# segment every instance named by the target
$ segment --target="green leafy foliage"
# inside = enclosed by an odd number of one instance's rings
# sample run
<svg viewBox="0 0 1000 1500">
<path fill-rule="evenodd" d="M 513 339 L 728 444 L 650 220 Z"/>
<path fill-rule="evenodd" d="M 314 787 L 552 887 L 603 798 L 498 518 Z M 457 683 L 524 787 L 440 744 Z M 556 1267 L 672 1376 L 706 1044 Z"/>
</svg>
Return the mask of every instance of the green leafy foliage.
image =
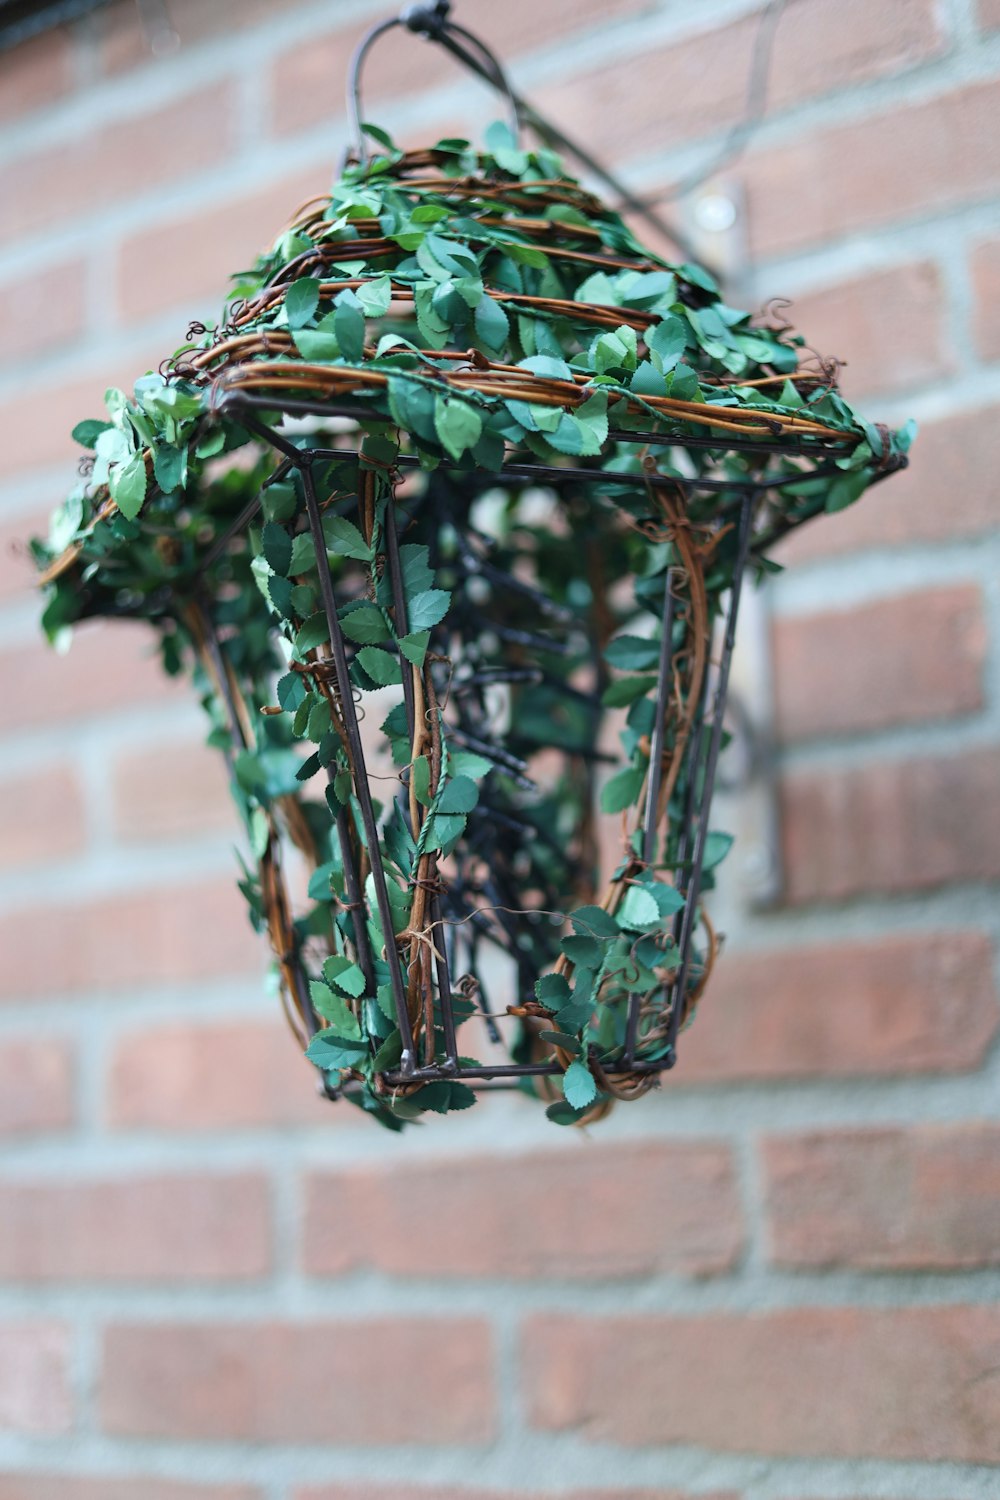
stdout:
<svg viewBox="0 0 1000 1500">
<path fill-rule="evenodd" d="M 851 504 L 913 438 L 868 423 L 827 383 L 798 369 L 800 339 L 726 304 L 710 275 L 645 252 L 619 217 L 576 189 L 551 151 L 523 148 L 501 124 L 490 129 L 484 154 L 457 140 L 439 144 L 434 179 L 413 175 L 385 132 L 363 127 L 378 149 L 366 166 L 349 165 L 325 202 L 236 280 L 242 307 L 133 389 L 106 392 L 107 417 L 79 422 L 72 433 L 94 464 L 33 549 L 41 567 L 57 561 L 42 623 L 55 640 L 84 615 L 129 613 L 153 622 L 167 671 L 189 671 L 209 716 L 209 742 L 226 750 L 249 855 L 239 879 L 253 926 L 266 931 L 279 838 L 290 828 L 306 858 L 306 896 L 282 941 L 306 978 L 316 1032 L 306 1056 L 386 1127 L 470 1106 L 475 1094 L 450 1078 L 407 1089 L 379 1086 L 403 1061 L 390 968 L 398 957 L 405 981 L 443 941 L 426 908 L 452 867 L 483 881 L 475 899 L 448 912 L 468 969 L 452 975 L 459 1021 L 489 1005 L 477 944 L 497 943 L 517 962 L 519 1006 L 529 1022 L 516 1054 L 561 1057 L 563 1096 L 546 1110 L 554 1124 L 576 1124 L 602 1099 L 596 1078 L 622 1058 L 629 1005 L 660 1016 L 676 967 L 685 857 L 669 833 L 700 764 L 680 775 L 652 858 L 641 841 L 661 653 L 659 616 L 674 542 L 664 540 L 661 500 L 681 476 L 711 476 L 717 488 L 687 505 L 691 533 L 715 538 L 705 582 L 709 620 L 716 618 L 735 563 L 731 489 L 752 474 L 769 492 L 768 524 L 781 529 Z M 256 414 L 276 426 L 290 391 L 311 409 L 329 397 L 358 413 L 354 453 L 340 418 L 284 427 L 284 465 L 259 451 L 228 390 L 227 347 L 238 330 L 250 388 L 274 391 L 274 408 Z M 582 838 L 603 781 L 598 806 L 625 831 L 612 895 L 563 911 L 570 891 L 599 890 Z M 372 778 L 369 821 L 344 720 L 349 696 L 368 737 L 380 720 L 386 762 Z M 528 463 L 586 471 L 592 483 L 547 499 L 515 476 Z M 295 450 L 316 443 L 311 469 L 323 533 L 318 556 Z M 606 775 L 594 759 L 605 709 L 617 717 L 623 754 Z M 196 623 L 207 609 L 231 676 L 223 685 Z M 662 1058 L 663 1030 L 642 1020 L 636 1042 L 641 1058 Z M 444 1057 L 443 1020 L 432 1004 L 419 1010 L 435 1058 Z M 707 886 L 732 839 L 712 832 L 704 849 Z M 534 778 L 533 756 L 562 750 L 563 771 Z M 780 442 L 805 420 L 829 434 L 825 442 Z M 387 877 L 383 909 L 372 881 L 373 836 Z M 749 423 L 748 452 L 727 449 L 727 433 Z M 342 644 L 351 673 L 346 695 L 332 668 Z M 233 730 L 228 699 L 235 683 L 246 710 Z M 705 946 L 695 949 L 689 986 L 698 984 Z M 756 535 L 755 562 L 765 567 L 767 534 Z M 482 702 L 472 733 L 462 704 Z M 669 760 L 674 723 L 660 724 Z"/>
</svg>

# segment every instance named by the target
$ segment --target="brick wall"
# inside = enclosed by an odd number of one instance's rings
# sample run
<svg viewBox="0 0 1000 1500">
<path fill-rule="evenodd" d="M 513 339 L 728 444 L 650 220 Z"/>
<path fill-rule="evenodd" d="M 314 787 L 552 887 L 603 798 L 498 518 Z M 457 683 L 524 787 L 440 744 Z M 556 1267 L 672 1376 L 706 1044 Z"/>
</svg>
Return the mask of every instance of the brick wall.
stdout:
<svg viewBox="0 0 1000 1500">
<path fill-rule="evenodd" d="M 740 200 L 741 296 L 792 295 L 809 338 L 849 361 L 844 382 L 889 421 L 916 414 L 924 429 L 909 473 L 786 545 L 787 571 L 766 594 L 776 699 L 785 901 L 764 914 L 727 903 L 728 949 L 670 1086 L 584 1137 L 557 1131 L 510 1098 L 394 1139 L 320 1102 L 261 985 L 262 960 L 234 891 L 228 799 L 187 695 L 161 681 L 141 631 L 84 629 L 66 660 L 44 650 L 17 545 L 71 477 L 70 424 L 180 341 L 190 315 L 215 313 L 225 274 L 245 263 L 292 205 L 326 180 L 343 138 L 340 80 L 359 29 L 387 8 L 364 0 L 169 0 L 183 49 L 151 60 L 127 3 L 0 57 L 0 1138 L 0 1500 L 479 1500 L 559 1494 L 581 1500 L 982 1500 L 1000 1489 L 1000 1113 L 995 944 L 1000 932 L 1000 462 L 1000 6 L 993 0 L 790 0 L 777 38 L 771 114 L 727 184 Z M 460 0 L 457 14 L 499 46 L 521 86 L 647 189 L 699 162 L 739 113 L 758 0 Z M 397 37 L 372 62 L 369 111 L 417 142 L 493 112 L 431 49 Z"/>
</svg>

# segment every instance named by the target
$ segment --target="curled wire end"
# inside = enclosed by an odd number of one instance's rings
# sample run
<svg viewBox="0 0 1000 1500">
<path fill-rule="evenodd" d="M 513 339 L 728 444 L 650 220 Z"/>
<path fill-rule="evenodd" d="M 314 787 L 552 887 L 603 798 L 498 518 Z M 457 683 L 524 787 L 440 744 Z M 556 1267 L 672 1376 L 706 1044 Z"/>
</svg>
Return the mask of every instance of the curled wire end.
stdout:
<svg viewBox="0 0 1000 1500">
<path fill-rule="evenodd" d="M 821 354 L 810 346 L 805 346 L 809 358 L 800 365 L 800 374 L 810 374 L 829 389 L 838 388 L 840 375 L 847 362 L 836 356 Z"/>
<path fill-rule="evenodd" d="M 794 324 L 787 314 L 788 310 L 792 307 L 792 300 L 786 297 L 776 296 L 766 300 L 761 309 L 761 318 L 777 331 L 787 333 L 794 332 Z"/>
</svg>

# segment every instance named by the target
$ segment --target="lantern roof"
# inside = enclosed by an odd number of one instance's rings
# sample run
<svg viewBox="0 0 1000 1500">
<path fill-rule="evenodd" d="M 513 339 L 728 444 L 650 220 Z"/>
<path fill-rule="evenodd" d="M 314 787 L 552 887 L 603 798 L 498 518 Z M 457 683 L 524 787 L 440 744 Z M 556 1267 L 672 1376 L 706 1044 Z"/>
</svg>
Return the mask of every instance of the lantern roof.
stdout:
<svg viewBox="0 0 1000 1500">
<path fill-rule="evenodd" d="M 641 244 L 619 215 L 569 174 L 554 151 L 521 148 L 507 125 L 495 124 L 481 152 L 463 140 L 443 140 L 429 150 L 399 151 L 383 131 L 365 126 L 376 153 L 347 164 L 331 191 L 304 204 L 250 271 L 240 273 L 217 325 L 191 324 L 187 343 L 136 383 L 132 396 L 109 390 L 106 419 L 79 423 L 73 434 L 94 456 L 85 480 L 56 515 L 48 540 L 35 546 L 45 581 L 63 580 L 49 624 L 54 630 L 75 617 L 72 595 L 91 565 L 115 553 L 114 587 L 148 594 L 148 549 L 135 547 L 139 517 L 165 523 L 187 513 L 217 455 L 272 435 L 279 418 L 344 418 L 365 434 L 367 459 L 485 475 L 524 470 L 542 477 L 584 470 L 592 481 L 682 484 L 693 499 L 747 485 L 770 494 L 770 537 L 819 512 L 849 505 L 874 480 L 903 465 L 911 434 L 868 422 L 837 389 L 837 363 L 813 354 L 785 320 L 758 319 L 725 303 L 714 278 L 698 265 L 672 263 Z M 100 569 L 90 568 L 86 594 L 92 598 Z M 232 520 L 215 502 L 214 523 Z"/>
</svg>

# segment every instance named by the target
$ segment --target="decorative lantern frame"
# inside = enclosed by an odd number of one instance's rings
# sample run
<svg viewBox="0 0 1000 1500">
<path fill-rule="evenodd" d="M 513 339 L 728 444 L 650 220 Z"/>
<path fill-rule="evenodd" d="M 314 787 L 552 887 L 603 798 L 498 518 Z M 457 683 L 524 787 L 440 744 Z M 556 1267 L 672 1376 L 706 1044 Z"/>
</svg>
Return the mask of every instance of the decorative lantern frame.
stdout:
<svg viewBox="0 0 1000 1500">
<path fill-rule="evenodd" d="M 862 422 L 838 395 L 831 366 L 803 367 L 787 326 L 759 328 L 723 305 L 709 276 L 644 253 L 616 217 L 562 173 L 550 152 L 526 153 L 504 132 L 486 160 L 460 142 L 403 154 L 374 131 L 386 154 L 348 166 L 333 197 L 307 204 L 218 329 L 191 328 L 188 345 L 138 387 L 135 404 L 113 396 L 110 424 L 81 424 L 99 468 L 41 547 L 53 631 L 88 614 L 137 615 L 160 624 L 169 667 L 182 639 L 214 721 L 257 859 L 242 887 L 274 950 L 289 1018 L 331 1098 L 345 1092 L 392 1126 L 419 1111 L 465 1107 L 474 1088 L 533 1082 L 555 1100 L 548 1113 L 562 1124 L 590 1118 L 612 1098 L 637 1098 L 676 1061 L 678 1032 L 701 997 L 716 944 L 700 898 L 711 877 L 709 819 L 744 575 L 786 531 L 904 466 L 908 437 Z M 541 686 L 535 719 L 574 706 L 576 733 L 561 745 L 579 825 L 543 824 L 531 810 L 539 794 L 516 736 L 518 716 Z M 593 815 L 603 710 L 622 708 L 630 764 L 603 790 L 605 812 L 625 816 L 618 862 L 598 900 Z M 385 724 L 399 790 L 380 814 L 356 695 L 400 688 Z M 519 1028 L 503 1059 L 462 1056 L 458 1029 L 478 1011 L 494 1045 L 504 1016 Z M 513 998 L 497 1013 L 477 953 L 486 940 L 507 956 Z M 439 38 L 479 49 L 478 72 L 506 90 L 496 59 L 437 9 Z M 617 562 L 610 587 L 559 562 L 589 545 Z M 501 494 L 513 522 L 505 543 L 475 525 L 484 493 Z M 616 634 L 636 604 L 615 602 L 615 585 L 629 575 L 653 628 L 638 636 Z M 272 465 L 211 479 L 222 453 L 254 444 Z M 310 911 L 294 916 L 288 844 L 308 862 Z M 288 732 L 317 745 L 288 781 Z M 389 331 L 373 350 L 369 320 L 386 327 L 418 325 L 425 346 Z M 359 62 L 392 21 L 374 30 L 360 48 L 349 94 L 357 114 Z M 556 297 L 554 265 L 588 273 Z M 310 803 L 301 789 L 324 773 L 325 803 Z M 517 517 L 532 496 L 545 512 L 533 527 Z M 285 638 L 286 668 L 275 685 L 275 635 Z M 482 267 L 492 254 L 507 269 L 489 284 Z M 267 740 L 275 719 L 286 725 L 286 741 Z M 514 727 L 497 731 L 498 701 Z"/>
</svg>

